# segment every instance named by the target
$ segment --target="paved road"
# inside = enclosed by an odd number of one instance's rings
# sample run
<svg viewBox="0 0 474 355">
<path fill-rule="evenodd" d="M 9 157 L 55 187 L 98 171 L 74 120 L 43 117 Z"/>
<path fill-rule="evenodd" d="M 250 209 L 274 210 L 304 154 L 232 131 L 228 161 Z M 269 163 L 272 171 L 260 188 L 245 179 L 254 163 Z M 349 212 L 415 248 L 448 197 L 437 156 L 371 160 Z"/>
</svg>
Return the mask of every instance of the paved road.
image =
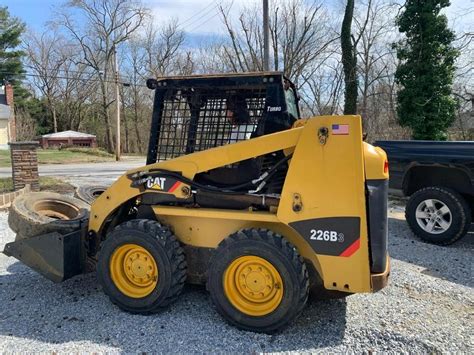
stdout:
<svg viewBox="0 0 474 355">
<path fill-rule="evenodd" d="M 47 176 L 60 177 L 74 184 L 79 180 L 84 184 L 110 184 L 127 170 L 139 167 L 145 165 L 144 158 L 138 159 L 130 159 L 118 162 L 112 162 L 69 164 L 61 164 L 39 165 L 39 172 L 40 176 Z M 0 178 L 11 177 L 11 168 L 0 168 Z"/>
</svg>

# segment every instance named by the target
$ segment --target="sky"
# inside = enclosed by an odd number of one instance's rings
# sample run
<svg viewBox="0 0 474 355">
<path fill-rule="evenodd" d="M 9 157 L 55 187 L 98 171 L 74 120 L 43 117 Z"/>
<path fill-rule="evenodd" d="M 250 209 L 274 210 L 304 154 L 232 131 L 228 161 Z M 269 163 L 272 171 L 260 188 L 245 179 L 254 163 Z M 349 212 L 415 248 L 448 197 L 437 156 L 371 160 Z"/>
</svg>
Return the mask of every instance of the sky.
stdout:
<svg viewBox="0 0 474 355">
<path fill-rule="evenodd" d="M 143 0 L 145 4 L 152 10 L 156 20 L 165 22 L 174 18 L 178 19 L 182 27 L 187 33 L 196 37 L 205 36 L 219 35 L 223 30 L 222 24 L 218 14 L 217 4 L 222 2 L 225 4 L 232 4 L 230 15 L 236 17 L 243 7 L 257 4 L 261 4 L 262 0 Z M 45 23 L 52 18 L 55 8 L 65 1 L 60 0 L 2 0 L 2 4 L 6 5 L 14 16 L 20 17 L 30 28 L 36 31 L 41 31 Z M 451 25 L 456 29 L 469 27 L 472 32 L 474 29 L 474 12 L 469 12 L 466 10 L 474 7 L 474 0 L 451 0 L 451 7 L 446 11 Z M 342 8 L 343 0 L 324 0 L 325 3 L 337 8 Z M 394 0 L 398 2 L 403 2 L 400 0 Z"/>
</svg>

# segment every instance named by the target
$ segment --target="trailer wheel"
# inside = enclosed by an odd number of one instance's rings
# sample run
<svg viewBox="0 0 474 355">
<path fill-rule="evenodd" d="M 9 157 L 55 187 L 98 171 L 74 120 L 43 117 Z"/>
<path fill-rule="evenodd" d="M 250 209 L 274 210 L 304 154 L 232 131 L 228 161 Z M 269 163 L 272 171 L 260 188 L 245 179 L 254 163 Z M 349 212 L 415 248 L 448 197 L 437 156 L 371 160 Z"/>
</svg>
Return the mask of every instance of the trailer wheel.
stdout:
<svg viewBox="0 0 474 355">
<path fill-rule="evenodd" d="M 442 187 L 427 187 L 418 191 L 411 196 L 407 204 L 405 216 L 408 223 L 413 233 L 421 239 L 429 243 L 441 245 L 448 245 L 453 243 L 463 237 L 467 232 L 471 223 L 471 212 L 469 206 L 462 196 L 453 190 Z"/>
<path fill-rule="evenodd" d="M 8 222 L 11 229 L 17 233 L 16 240 L 23 239 L 47 233 L 56 232 L 63 234 L 71 233 L 79 229 L 81 225 L 81 221 L 87 218 L 90 206 L 81 200 L 72 197 L 50 192 L 31 192 L 17 197 L 13 202 L 9 211 Z"/>
<path fill-rule="evenodd" d="M 283 328 L 298 316 L 302 311 L 308 299 L 309 286 L 308 273 L 303 260 L 294 247 L 281 236 L 270 231 L 262 229 L 245 229 L 231 235 L 221 242 L 211 258 L 207 286 L 212 300 L 218 312 L 231 324 L 241 329 L 259 332 L 272 333 Z"/>
<path fill-rule="evenodd" d="M 76 190 L 74 196 L 86 202 L 91 205 L 96 199 L 98 197 L 106 190 L 109 189 L 107 188 L 109 187 L 100 185 L 96 186 L 92 186 L 79 186 Z"/>
<path fill-rule="evenodd" d="M 181 293 L 186 277 L 186 262 L 184 252 L 174 235 L 168 229 L 157 222 L 149 220 L 132 220 L 117 226 L 107 237 L 100 250 L 97 271 L 98 279 L 104 291 L 115 304 L 122 309 L 131 313 L 146 314 L 155 313 L 173 302 Z"/>
</svg>

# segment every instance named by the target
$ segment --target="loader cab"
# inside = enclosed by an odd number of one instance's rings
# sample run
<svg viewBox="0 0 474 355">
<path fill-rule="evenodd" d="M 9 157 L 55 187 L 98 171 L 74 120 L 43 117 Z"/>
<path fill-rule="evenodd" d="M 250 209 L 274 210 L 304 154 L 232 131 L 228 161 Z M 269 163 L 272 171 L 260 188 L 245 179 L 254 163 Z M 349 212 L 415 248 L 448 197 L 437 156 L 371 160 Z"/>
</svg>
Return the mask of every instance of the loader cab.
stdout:
<svg viewBox="0 0 474 355">
<path fill-rule="evenodd" d="M 293 124 L 300 116 L 296 86 L 280 72 L 202 75 L 148 79 L 147 88 L 155 90 L 147 163 L 151 164 L 187 154 L 241 141 L 291 128 Z"/>
</svg>

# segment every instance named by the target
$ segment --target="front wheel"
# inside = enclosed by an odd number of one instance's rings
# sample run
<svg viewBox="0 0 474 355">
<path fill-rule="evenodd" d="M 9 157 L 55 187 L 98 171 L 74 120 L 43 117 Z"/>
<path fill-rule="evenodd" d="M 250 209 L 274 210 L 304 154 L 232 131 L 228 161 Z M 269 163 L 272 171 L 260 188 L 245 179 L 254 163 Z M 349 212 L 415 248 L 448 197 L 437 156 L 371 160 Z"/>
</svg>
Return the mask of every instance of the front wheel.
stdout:
<svg viewBox="0 0 474 355">
<path fill-rule="evenodd" d="M 259 332 L 272 333 L 284 327 L 299 315 L 305 306 L 308 296 L 309 283 L 307 270 L 303 259 L 292 245 L 282 237 L 270 231 L 262 229 L 245 229 L 231 235 L 221 242 L 211 259 L 207 286 L 212 300 L 219 313 L 231 324 L 241 329 Z"/>
<path fill-rule="evenodd" d="M 183 250 L 174 236 L 168 229 L 157 222 L 149 220 L 132 220 L 119 225 L 108 235 L 101 248 L 97 268 L 98 279 L 104 291 L 114 303 L 124 310 L 132 313 L 147 314 L 156 312 L 169 304 L 176 299 L 181 292 L 186 278 L 186 262 Z"/>
<path fill-rule="evenodd" d="M 469 206 L 462 196 L 450 189 L 441 187 L 427 187 L 418 191 L 411 196 L 406 207 L 406 219 L 412 231 L 421 239 L 432 244 L 445 245 L 451 244 L 463 237 L 468 232 L 471 222 L 471 212 Z"/>
</svg>

